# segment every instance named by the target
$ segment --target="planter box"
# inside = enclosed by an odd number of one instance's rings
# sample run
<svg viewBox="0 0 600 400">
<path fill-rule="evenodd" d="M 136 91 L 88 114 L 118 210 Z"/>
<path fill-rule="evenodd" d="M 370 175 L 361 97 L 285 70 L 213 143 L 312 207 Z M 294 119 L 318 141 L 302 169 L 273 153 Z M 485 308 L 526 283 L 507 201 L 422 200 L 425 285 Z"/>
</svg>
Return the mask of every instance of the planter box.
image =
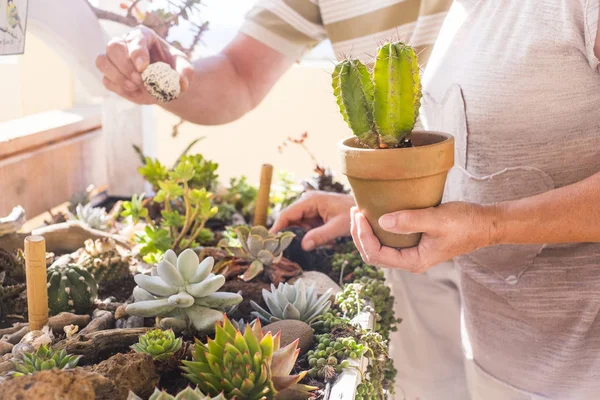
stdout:
<svg viewBox="0 0 600 400">
<path fill-rule="evenodd" d="M 359 370 L 363 373 L 365 372 L 369 362 L 367 358 L 363 356 L 358 360 L 349 360 L 351 367 L 342 372 L 331 386 L 331 390 L 328 391 L 325 396 L 325 400 L 354 400 L 357 388 L 362 379 Z M 353 323 L 357 324 L 362 328 L 372 330 L 375 324 L 375 319 L 374 312 L 364 311 L 356 316 L 352 321 Z"/>
</svg>

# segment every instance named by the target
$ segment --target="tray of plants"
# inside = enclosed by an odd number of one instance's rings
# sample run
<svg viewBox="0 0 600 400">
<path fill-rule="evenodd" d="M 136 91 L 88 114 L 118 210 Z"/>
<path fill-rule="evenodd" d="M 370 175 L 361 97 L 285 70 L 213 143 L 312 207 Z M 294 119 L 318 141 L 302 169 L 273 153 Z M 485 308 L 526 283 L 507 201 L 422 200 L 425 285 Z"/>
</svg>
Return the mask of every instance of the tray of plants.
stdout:
<svg viewBox="0 0 600 400">
<path fill-rule="evenodd" d="M 400 320 L 394 316 L 392 295 L 381 270 L 364 263 L 353 243 L 346 238 L 306 253 L 300 246 L 305 230 L 295 226 L 273 234 L 263 222 L 252 224 L 254 214 L 267 215 L 256 199 L 268 199 L 243 177 L 232 179 L 226 188 L 218 184 L 218 165 L 199 154 L 187 155 L 187 149 L 172 167 L 142 155 L 143 166 L 138 170 L 155 194 L 100 202 L 85 197 L 73 202 L 65 216 L 54 216 L 47 226 L 32 232 L 45 238 L 46 252 L 37 263 L 47 267 L 43 302 L 49 318 L 39 313 L 39 291 L 32 297 L 29 257 L 26 261 L 21 246 L 29 233 L 17 233 L 25 216 L 18 206 L 10 216 L 0 219 L 0 391 L 3 399 L 200 399 L 330 399 L 383 400 L 394 392 L 395 369 L 388 353 L 388 341 Z M 420 240 L 418 236 L 388 236 L 376 226 L 380 214 L 398 209 L 427 207 L 439 204 L 446 175 L 453 156 L 451 137 L 436 132 L 412 132 L 421 98 L 417 60 L 412 48 L 401 43 L 387 43 L 380 48 L 372 75 L 358 60 L 345 60 L 334 69 L 333 85 L 341 113 L 357 136 L 340 144 L 343 170 L 354 190 L 354 197 L 383 243 L 393 246 L 412 246 Z M 317 165 L 317 176 L 304 184 L 305 190 L 349 191 L 324 167 Z M 289 182 L 271 195 L 269 207 L 274 211 L 292 203 L 299 195 Z M 394 182 L 395 190 L 381 189 L 381 181 Z M 289 139 L 305 148 L 306 133 L 299 139 Z M 416 198 L 394 195 L 405 192 L 420 193 Z"/>
</svg>

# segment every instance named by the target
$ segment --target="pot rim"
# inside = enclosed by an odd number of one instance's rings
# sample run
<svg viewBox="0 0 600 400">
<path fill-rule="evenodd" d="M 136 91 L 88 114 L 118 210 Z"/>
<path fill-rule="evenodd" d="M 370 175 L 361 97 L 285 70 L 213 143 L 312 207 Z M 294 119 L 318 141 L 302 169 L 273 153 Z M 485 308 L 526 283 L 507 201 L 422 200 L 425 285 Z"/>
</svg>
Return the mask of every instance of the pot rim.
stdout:
<svg viewBox="0 0 600 400">
<path fill-rule="evenodd" d="M 401 148 L 384 148 L 375 149 L 367 147 L 353 147 L 346 144 L 346 142 L 352 140 L 358 144 L 358 138 L 354 135 L 341 139 L 338 143 L 338 148 L 342 151 L 370 152 L 377 151 L 384 151 L 388 152 L 393 151 L 408 151 L 426 148 L 430 149 L 439 146 L 446 146 L 448 141 L 454 141 L 454 136 L 444 132 L 429 130 L 413 130 L 410 134 L 422 134 L 426 135 L 433 134 L 445 137 L 445 139 L 438 142 L 426 145 Z"/>
</svg>

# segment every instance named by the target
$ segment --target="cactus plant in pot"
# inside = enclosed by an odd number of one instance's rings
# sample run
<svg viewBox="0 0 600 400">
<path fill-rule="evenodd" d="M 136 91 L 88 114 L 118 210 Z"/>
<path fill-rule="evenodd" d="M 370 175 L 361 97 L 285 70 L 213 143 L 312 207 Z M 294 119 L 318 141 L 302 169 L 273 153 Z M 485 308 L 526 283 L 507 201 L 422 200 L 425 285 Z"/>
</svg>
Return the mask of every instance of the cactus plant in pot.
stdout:
<svg viewBox="0 0 600 400">
<path fill-rule="evenodd" d="M 355 135 L 341 141 L 339 145 L 343 172 L 348 178 L 358 207 L 368 220 L 375 234 L 384 246 L 399 248 L 416 246 L 420 239 L 420 234 L 399 235 L 384 231 L 378 224 L 378 219 L 384 214 L 400 210 L 425 208 L 435 206 L 441 202 L 447 174 L 454 163 L 454 140 L 451 135 L 439 132 L 413 130 L 418 117 L 421 100 L 421 89 L 418 60 L 413 48 L 401 42 L 383 44 L 379 49 L 372 74 L 360 60 L 348 59 L 338 64 L 333 73 L 333 88 L 342 115 Z"/>
</svg>

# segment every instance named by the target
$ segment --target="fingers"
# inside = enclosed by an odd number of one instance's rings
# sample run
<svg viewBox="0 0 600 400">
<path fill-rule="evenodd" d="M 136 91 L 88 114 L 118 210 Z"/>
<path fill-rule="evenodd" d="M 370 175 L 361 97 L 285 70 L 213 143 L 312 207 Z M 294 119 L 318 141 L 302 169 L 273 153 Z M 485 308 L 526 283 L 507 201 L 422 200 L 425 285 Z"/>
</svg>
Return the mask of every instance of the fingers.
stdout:
<svg viewBox="0 0 600 400">
<path fill-rule="evenodd" d="M 132 62 L 135 68 L 139 73 L 143 72 L 150 63 L 150 50 L 154 45 L 158 37 L 151 29 L 142 26 L 130 33 L 127 37 L 127 45 L 129 58 Z"/>
<path fill-rule="evenodd" d="M 422 265 L 418 247 L 398 250 L 387 247 L 381 245 L 379 241 L 373 233 L 371 226 L 365 216 L 356 210 L 353 215 L 353 222 L 352 235 L 364 261 L 369 264 L 380 267 L 387 267 L 401 269 L 416 273 L 420 273 L 425 270 Z"/>
<path fill-rule="evenodd" d="M 401 211 L 383 215 L 378 221 L 381 228 L 389 232 L 400 234 L 406 234 L 424 232 L 428 232 L 435 228 L 436 224 L 435 212 L 435 208 L 428 208 L 426 209 Z"/>
<path fill-rule="evenodd" d="M 270 230 L 272 232 L 277 232 L 291 225 L 296 225 L 305 219 L 310 219 L 318 217 L 317 206 L 312 196 L 304 196 L 281 212 L 279 217 L 275 222 Z"/>
<path fill-rule="evenodd" d="M 142 84 L 142 79 L 140 73 L 135 68 L 129 55 L 128 44 L 121 38 L 111 40 L 107 46 L 106 55 L 111 62 L 124 77 L 138 86 Z"/>
<path fill-rule="evenodd" d="M 348 219 L 342 216 L 337 216 L 328 221 L 324 224 L 318 227 L 312 229 L 307 232 L 302 241 L 302 248 L 306 251 L 310 251 L 331 241 L 347 233 L 349 229 L 347 220 Z"/>
<path fill-rule="evenodd" d="M 137 90 L 138 86 L 121 73 L 117 67 L 110 60 L 107 55 L 99 55 L 96 60 L 96 66 L 104 76 L 106 80 L 107 79 L 117 87 L 119 88 L 119 92 L 126 91 L 132 92 Z"/>
</svg>

